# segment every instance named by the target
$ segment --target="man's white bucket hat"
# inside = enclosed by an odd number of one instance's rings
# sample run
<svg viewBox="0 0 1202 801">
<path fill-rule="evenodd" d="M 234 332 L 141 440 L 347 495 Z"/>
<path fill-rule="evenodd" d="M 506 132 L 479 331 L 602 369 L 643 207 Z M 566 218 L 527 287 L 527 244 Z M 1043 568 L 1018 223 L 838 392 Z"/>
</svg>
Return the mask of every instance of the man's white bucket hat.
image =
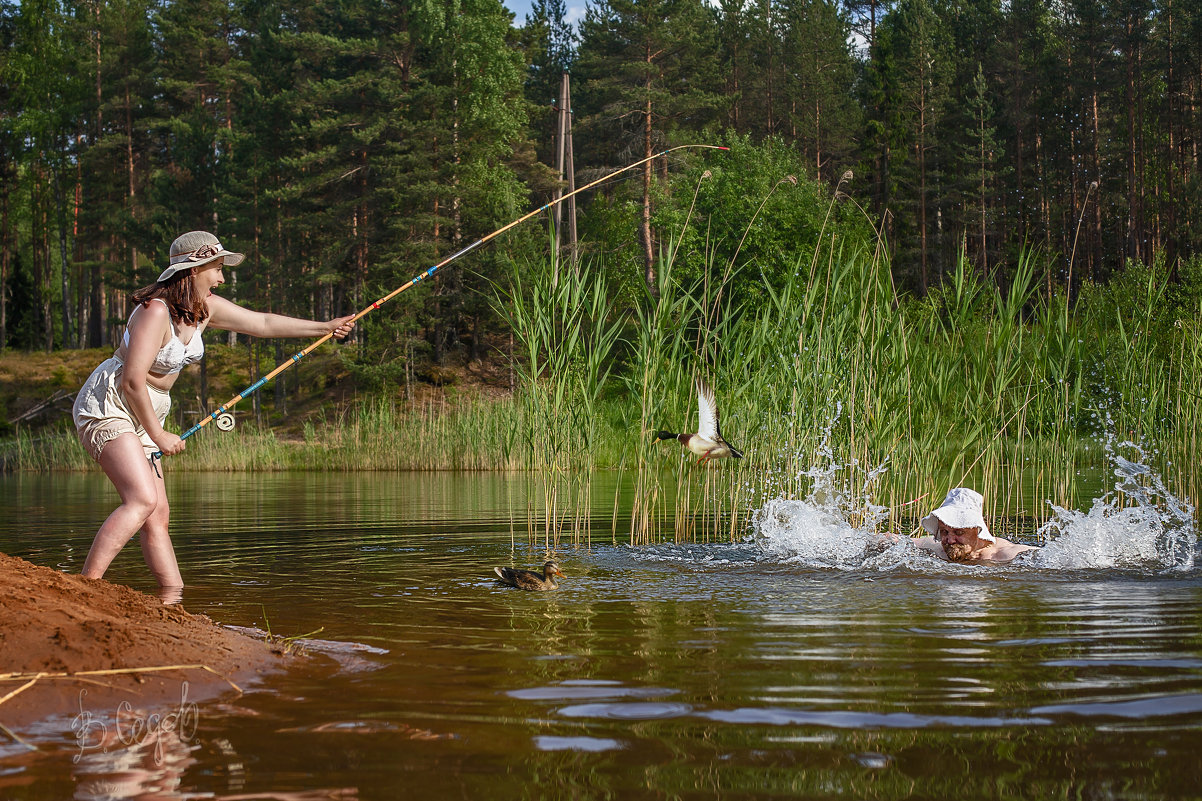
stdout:
<svg viewBox="0 0 1202 801">
<path fill-rule="evenodd" d="M 180 271 L 207 264 L 219 258 L 224 258 L 223 265 L 233 267 L 244 261 L 244 254 L 225 250 L 216 236 L 204 231 L 192 231 L 177 237 L 170 247 L 170 264 L 158 277 L 157 282 L 164 282 Z"/>
<path fill-rule="evenodd" d="M 951 528 L 967 528 L 976 527 L 980 529 L 978 536 L 983 540 L 996 541 L 987 526 L 983 517 L 983 495 L 969 488 L 961 487 L 951 489 L 947 494 L 941 506 L 934 510 L 920 521 L 923 528 L 937 539 L 938 520 Z"/>
</svg>

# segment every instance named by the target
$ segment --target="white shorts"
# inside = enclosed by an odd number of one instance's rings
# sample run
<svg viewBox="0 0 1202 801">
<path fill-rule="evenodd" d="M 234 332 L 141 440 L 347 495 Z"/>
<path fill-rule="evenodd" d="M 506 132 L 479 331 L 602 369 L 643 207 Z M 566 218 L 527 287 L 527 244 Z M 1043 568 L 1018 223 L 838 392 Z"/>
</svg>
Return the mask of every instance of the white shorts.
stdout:
<svg viewBox="0 0 1202 801">
<path fill-rule="evenodd" d="M 124 362 L 114 357 L 100 364 L 89 377 L 77 395 L 73 407 L 72 414 L 80 442 L 92 458 L 98 462 L 105 444 L 123 433 L 131 433 L 139 437 L 148 458 L 160 450 L 129 409 L 120 386 Z M 171 406 L 170 393 L 147 384 L 151 403 L 160 423 L 164 422 Z"/>
</svg>

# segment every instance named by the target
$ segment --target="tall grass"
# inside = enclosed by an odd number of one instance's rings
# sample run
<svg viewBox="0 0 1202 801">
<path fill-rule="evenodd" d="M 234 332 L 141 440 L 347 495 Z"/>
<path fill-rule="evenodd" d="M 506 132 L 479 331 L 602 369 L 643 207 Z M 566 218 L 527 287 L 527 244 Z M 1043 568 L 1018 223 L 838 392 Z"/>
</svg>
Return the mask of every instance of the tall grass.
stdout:
<svg viewBox="0 0 1202 801">
<path fill-rule="evenodd" d="M 521 388 L 515 401 L 525 423 L 520 435 L 528 463 L 537 469 L 542 492 L 542 532 L 545 549 L 553 551 L 566 528 L 577 542 L 591 534 L 591 476 L 600 431 L 599 400 L 613 368 L 612 356 L 621 333 L 623 318 L 614 313 L 612 293 L 604 273 L 586 264 L 563 273 L 553 264 L 550 270 L 512 271 L 506 289 L 497 295 L 496 309 L 509 325 L 525 357 L 518 362 Z M 532 535 L 535 517 L 531 506 L 527 508 Z"/>
<path fill-rule="evenodd" d="M 519 344 L 514 397 L 412 406 L 371 398 L 342 416 L 306 427 L 304 442 L 283 442 L 254 425 L 194 438 L 169 468 L 208 470 L 318 469 L 322 470 L 535 470 L 538 495 L 527 500 L 528 534 L 552 551 L 566 533 L 578 542 L 592 537 L 589 473 L 595 468 L 615 468 L 633 480 L 629 531 L 616 531 L 626 512 L 614 498 L 614 533 L 635 545 L 663 538 L 714 539 L 740 536 L 748 513 L 765 498 L 805 496 L 820 462 L 843 465 L 874 502 L 890 507 L 889 526 L 907 530 L 954 485 L 969 484 L 983 491 L 999 530 L 1007 533 L 1015 513 L 1041 513 L 1047 500 L 1068 507 L 1081 505 L 1081 474 L 1104 467 L 1099 437 L 1107 434 L 1155 445 L 1170 489 L 1196 499 L 1202 414 L 1202 342 L 1197 315 L 1165 322 L 1167 283 L 1163 271 L 1130 267 L 1121 286 L 1086 288 L 1071 309 L 1062 296 L 1039 291 L 1049 260 L 1037 251 L 1022 251 L 1008 268 L 1009 284 L 1000 289 L 962 257 L 944 283 L 923 299 L 898 297 L 883 242 L 852 243 L 825 227 L 818 247 L 798 256 L 785 281 L 763 284 L 762 302 L 738 301 L 729 288 L 757 266 L 709 257 L 701 274 L 686 284 L 675 272 L 677 238 L 667 243 L 658 259 L 656 291 L 642 291 L 626 303 L 602 262 L 560 272 L 551 265 L 527 265 L 498 286 L 497 305 Z M 724 433 L 747 457 L 699 467 L 672 442 L 653 442 L 655 430 L 690 431 L 696 422 L 698 374 L 715 386 Z M 89 463 L 70 433 L 33 440 L 22 434 L 1 448 L 7 469 L 83 469 Z"/>
<path fill-rule="evenodd" d="M 982 490 L 1002 532 L 1014 526 L 1015 512 L 1047 514 L 1046 500 L 1065 506 L 1080 505 L 1082 470 L 1104 468 L 1100 436 L 1112 434 L 1160 444 L 1166 467 L 1179 464 L 1175 488 L 1194 498 L 1202 357 L 1193 323 L 1182 323 L 1174 339 L 1154 329 L 1164 307 L 1165 277 L 1148 270 L 1129 305 L 1097 293 L 1070 310 L 1059 295 L 1049 300 L 1038 292 L 1040 271 L 1049 268 L 1033 250 L 1019 253 L 1004 291 L 986 281 L 963 256 L 945 285 L 920 302 L 897 297 L 884 248 L 846 245 L 833 233 L 779 286 L 764 286 L 768 301 L 755 309 L 724 305 L 722 283 L 708 281 L 715 265 L 696 286 L 674 285 L 670 247 L 659 265 L 660 288 L 634 315 L 636 345 L 626 377 L 632 407 L 638 404 L 641 434 L 697 418 L 693 376 L 706 375 L 716 387 L 726 437 L 744 450 L 748 458 L 694 469 L 675 449 L 640 448 L 632 542 L 659 538 L 658 525 L 671 518 L 676 537 L 718 531 L 713 521 L 726 520 L 729 535 L 740 531 L 740 518 L 759 497 L 801 497 L 813 483 L 813 467 L 821 457 L 873 476 L 872 499 L 891 508 L 891 526 L 907 529 L 954 485 L 970 484 Z M 668 494 L 660 482 L 665 476 L 676 484 Z"/>
</svg>

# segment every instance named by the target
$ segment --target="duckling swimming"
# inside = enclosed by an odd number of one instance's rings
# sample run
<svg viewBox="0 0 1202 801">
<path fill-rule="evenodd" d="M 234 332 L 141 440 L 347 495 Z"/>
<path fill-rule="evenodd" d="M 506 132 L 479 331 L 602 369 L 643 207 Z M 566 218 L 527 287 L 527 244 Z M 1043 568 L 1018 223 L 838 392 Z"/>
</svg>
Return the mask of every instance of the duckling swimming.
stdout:
<svg viewBox="0 0 1202 801">
<path fill-rule="evenodd" d="M 732 457 L 742 458 L 743 454 L 723 438 L 720 432 L 719 418 L 713 390 L 699 376 L 696 381 L 699 409 L 699 426 L 697 432 L 676 434 L 668 431 L 658 431 L 654 437 L 655 441 L 676 439 L 686 448 L 694 454 L 699 456 L 698 465 L 708 460 Z"/>
<path fill-rule="evenodd" d="M 544 566 L 542 575 L 534 571 L 517 569 L 506 567 L 494 567 L 494 571 L 503 583 L 523 590 L 538 591 L 554 590 L 558 586 L 554 576 L 564 577 L 557 563 L 553 561 L 547 561 Z"/>
</svg>

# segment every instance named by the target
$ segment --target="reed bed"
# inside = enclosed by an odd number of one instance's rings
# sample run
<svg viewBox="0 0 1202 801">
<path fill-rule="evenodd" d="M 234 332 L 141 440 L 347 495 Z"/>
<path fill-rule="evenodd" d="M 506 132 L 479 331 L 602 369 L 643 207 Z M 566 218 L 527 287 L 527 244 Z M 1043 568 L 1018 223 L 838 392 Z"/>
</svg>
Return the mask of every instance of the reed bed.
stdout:
<svg viewBox="0 0 1202 801">
<path fill-rule="evenodd" d="M 614 311 L 613 293 L 604 274 L 585 265 L 563 271 L 554 262 L 548 270 L 514 271 L 496 299 L 495 309 L 508 323 L 524 357 L 516 365 L 522 384 L 514 403 L 523 420 L 518 442 L 539 479 L 542 505 L 541 533 L 546 551 L 556 551 L 562 532 L 569 531 L 575 543 L 591 539 L 591 476 L 600 439 L 600 400 L 614 365 L 612 357 L 622 331 L 623 318 Z M 531 498 L 527 506 L 528 535 L 534 539 L 536 516 Z"/>
<path fill-rule="evenodd" d="M 195 437 L 169 467 L 184 470 L 531 470 L 537 489 L 526 501 L 527 537 L 553 552 L 564 537 L 587 544 L 594 535 L 591 473 L 614 468 L 633 493 L 628 509 L 614 499 L 610 537 L 636 545 L 666 539 L 711 540 L 742 537 L 751 514 L 769 498 L 803 498 L 835 476 L 847 514 L 870 519 L 873 505 L 887 509 L 880 521 L 893 530 L 907 530 L 953 486 L 967 484 L 981 489 L 1000 530 L 1038 523 L 1049 502 L 1078 509 L 1107 473 L 1103 439 L 1146 446 L 1172 492 L 1197 499 L 1202 397 L 1201 310 L 1170 315 L 1164 270 L 1133 265 L 1112 287 L 1087 287 L 1071 308 L 1062 295 L 1042 293 L 1050 260 L 1031 250 L 1017 255 L 1002 290 L 962 258 L 943 284 L 921 300 L 897 295 L 883 242 L 855 241 L 825 228 L 819 246 L 799 256 L 784 282 L 762 284 L 758 300 L 737 299 L 731 287 L 756 266 L 708 256 L 700 275 L 685 282 L 676 271 L 678 238 L 666 245 L 658 260 L 656 292 L 622 289 L 602 262 L 557 270 L 554 264 L 526 265 L 497 285 L 496 307 L 514 333 L 517 389 L 511 398 L 409 406 L 378 398 L 366 400 L 343 416 L 306 425 L 303 441 L 280 441 L 268 430 L 244 424 L 233 434 Z M 655 430 L 690 431 L 697 421 L 694 379 L 701 374 L 716 388 L 724 434 L 747 458 L 697 467 L 673 442 L 653 442 Z M 7 469 L 86 469 L 89 463 L 69 432 L 32 439 L 22 434 L 2 445 Z"/>
<path fill-rule="evenodd" d="M 920 301 L 898 297 L 881 243 L 849 244 L 834 233 L 798 263 L 782 286 L 764 286 L 766 303 L 738 306 L 726 288 L 741 268 L 711 261 L 692 286 L 674 280 L 674 246 L 660 255 L 657 292 L 644 294 L 620 323 L 630 336 L 616 341 L 612 358 L 623 363 L 628 444 L 622 458 L 636 474 L 630 542 L 741 536 L 755 506 L 768 498 L 802 498 L 813 489 L 820 465 L 837 465 L 845 471 L 843 494 L 858 503 L 866 520 L 873 504 L 889 509 L 883 520 L 894 530 L 908 528 L 952 486 L 969 484 L 982 490 L 1000 530 L 1037 525 L 1050 511 L 1047 501 L 1070 508 L 1083 504 L 1082 492 L 1100 493 L 1107 466 L 1102 440 L 1156 443 L 1157 463 L 1175 492 L 1195 498 L 1202 348 L 1191 319 L 1166 327 L 1164 272 L 1133 265 L 1118 288 L 1090 287 L 1072 310 L 1057 294 L 1049 299 L 1037 291 L 1050 264 L 1033 251 L 1019 253 L 1004 291 L 978 274 L 964 257 L 944 285 Z M 701 374 L 716 387 L 726 435 L 748 458 L 696 468 L 672 443 L 651 444 L 656 429 L 686 430 L 696 421 L 694 379 Z"/>
</svg>

